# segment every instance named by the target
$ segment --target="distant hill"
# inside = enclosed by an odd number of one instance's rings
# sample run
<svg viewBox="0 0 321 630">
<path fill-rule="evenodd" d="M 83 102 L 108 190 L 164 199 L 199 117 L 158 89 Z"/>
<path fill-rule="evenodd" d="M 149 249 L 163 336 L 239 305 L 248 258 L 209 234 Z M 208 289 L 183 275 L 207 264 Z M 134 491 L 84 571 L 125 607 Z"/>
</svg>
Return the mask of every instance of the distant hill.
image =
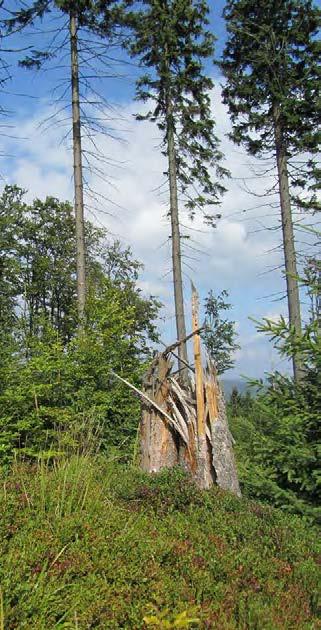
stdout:
<svg viewBox="0 0 321 630">
<path fill-rule="evenodd" d="M 242 394 L 246 392 L 247 389 L 249 389 L 249 385 L 248 384 L 245 380 L 241 379 L 228 379 L 223 377 L 220 381 L 224 391 L 226 398 L 227 396 L 228 399 L 232 392 L 233 388 L 237 388 L 238 392 Z"/>
</svg>

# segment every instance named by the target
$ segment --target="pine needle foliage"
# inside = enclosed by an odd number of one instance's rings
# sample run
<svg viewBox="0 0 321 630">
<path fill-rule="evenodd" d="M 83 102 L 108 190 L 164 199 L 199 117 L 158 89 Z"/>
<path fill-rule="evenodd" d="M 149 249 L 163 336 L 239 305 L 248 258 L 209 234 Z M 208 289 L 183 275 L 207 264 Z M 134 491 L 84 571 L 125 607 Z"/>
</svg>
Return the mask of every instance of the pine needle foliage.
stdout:
<svg viewBox="0 0 321 630">
<path fill-rule="evenodd" d="M 317 190 L 320 184 L 320 170 L 316 161 L 321 139 L 320 118 L 320 64 L 321 42 L 319 36 L 321 21 L 321 10 L 310 0 L 267 0 L 260 2 L 253 0 L 228 0 L 224 12 L 228 35 L 221 66 L 227 82 L 223 91 L 224 101 L 228 105 L 233 125 L 231 137 L 238 144 L 244 144 L 251 155 L 261 156 L 265 152 L 275 151 L 273 111 L 278 106 L 282 141 L 288 158 L 296 158 L 301 161 L 292 165 L 291 177 L 293 186 L 309 191 L 309 198 L 295 200 L 301 205 L 315 209 L 321 209 L 317 197 Z"/>
<path fill-rule="evenodd" d="M 48 13 L 53 13 L 57 10 L 67 15 L 72 14 L 76 15 L 79 26 L 102 36 L 111 35 L 116 24 L 120 21 L 121 9 L 121 3 L 117 0 L 102 1 L 91 0 L 47 0 L 36 0 L 28 6 L 18 4 L 8 11 L 9 15 L 4 21 L 8 34 L 36 24 L 38 20 L 43 20 Z M 20 62 L 27 67 L 39 67 L 51 54 L 44 50 L 38 51 L 33 49 L 30 55 Z M 58 49 L 56 53 L 61 52 Z"/>
<path fill-rule="evenodd" d="M 244 493 L 252 497 L 269 502 L 289 512 L 301 514 L 313 522 L 321 524 L 321 468 L 320 464 L 321 444 L 320 416 L 321 400 L 321 336 L 317 318 L 307 324 L 299 337 L 293 328 L 281 317 L 277 322 L 265 319 L 258 326 L 258 331 L 266 333 L 284 358 L 290 358 L 295 351 L 301 355 L 305 367 L 303 376 L 299 383 L 277 372 L 270 375 L 265 383 L 254 381 L 258 394 L 249 408 L 239 405 L 236 414 L 231 414 L 231 429 L 236 442 L 236 450 L 241 481 Z"/>
<path fill-rule="evenodd" d="M 164 154 L 167 155 L 167 142 L 170 129 L 174 133 L 176 153 L 176 173 L 180 191 L 184 197 L 185 206 L 192 218 L 198 210 L 202 212 L 207 223 L 214 224 L 217 217 L 207 208 L 218 203 L 225 189 L 222 180 L 228 173 L 222 165 L 222 157 L 211 111 L 210 91 L 213 87 L 213 82 L 204 69 L 204 62 L 213 56 L 215 38 L 208 29 L 208 6 L 204 0 L 153 0 L 142 2 L 143 10 L 132 15 L 132 24 L 135 34 L 135 40 L 129 42 L 129 49 L 132 55 L 139 57 L 141 66 L 149 70 L 137 81 L 137 99 L 147 103 L 151 108 L 147 113 L 137 116 L 142 120 L 150 120 L 157 123 L 163 137 Z"/>
</svg>

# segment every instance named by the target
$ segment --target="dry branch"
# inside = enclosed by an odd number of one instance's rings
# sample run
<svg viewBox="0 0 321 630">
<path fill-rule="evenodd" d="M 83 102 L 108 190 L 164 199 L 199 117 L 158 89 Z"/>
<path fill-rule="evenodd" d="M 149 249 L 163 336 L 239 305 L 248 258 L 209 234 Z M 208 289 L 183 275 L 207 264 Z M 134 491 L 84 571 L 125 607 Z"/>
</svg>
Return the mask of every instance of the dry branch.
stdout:
<svg viewBox="0 0 321 630">
<path fill-rule="evenodd" d="M 173 423 L 173 419 L 153 400 L 150 398 L 144 393 L 128 381 L 122 377 L 121 377 L 112 370 L 110 370 L 110 372 L 114 377 L 118 379 L 125 384 L 130 388 L 137 394 L 146 402 L 153 407 L 160 413 L 171 423 Z"/>
<path fill-rule="evenodd" d="M 203 329 L 204 331 L 204 326 L 200 327 L 199 327 L 184 338 L 180 340 L 177 341 L 169 346 L 164 350 L 163 354 L 166 355 L 172 352 L 177 347 L 181 344 L 185 343 L 190 339 L 196 334 L 199 334 Z M 189 367 L 190 367 L 187 361 L 183 362 Z"/>
</svg>

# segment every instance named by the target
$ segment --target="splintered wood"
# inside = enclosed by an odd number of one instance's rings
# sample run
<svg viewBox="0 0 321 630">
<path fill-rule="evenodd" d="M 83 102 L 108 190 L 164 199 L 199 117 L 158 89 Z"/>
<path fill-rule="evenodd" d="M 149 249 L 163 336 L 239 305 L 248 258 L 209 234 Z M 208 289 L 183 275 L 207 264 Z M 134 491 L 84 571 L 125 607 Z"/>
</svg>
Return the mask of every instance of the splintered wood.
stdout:
<svg viewBox="0 0 321 630">
<path fill-rule="evenodd" d="M 198 297 L 193 286 L 193 333 L 195 369 L 190 367 L 190 378 L 188 383 L 180 381 L 179 374 L 172 374 L 173 363 L 170 356 L 179 343 L 173 344 L 155 357 L 145 379 L 142 400 L 143 405 L 140 435 L 141 467 L 148 472 L 156 472 L 165 467 L 170 467 L 180 464 L 191 473 L 201 488 L 207 488 L 215 484 L 240 496 L 240 491 L 233 451 L 233 440 L 228 427 L 224 397 L 217 378 L 215 367 L 208 357 L 204 369 L 202 365 L 201 346 L 198 321 Z"/>
<path fill-rule="evenodd" d="M 148 472 L 157 472 L 165 467 L 170 467 L 180 464 L 193 474 L 198 485 L 203 488 L 208 488 L 215 483 L 221 487 L 240 496 L 240 492 L 233 451 L 233 440 L 228 427 L 224 397 L 217 379 L 215 369 L 209 358 L 203 374 L 203 406 L 205 435 L 198 433 L 199 419 L 194 378 L 191 378 L 189 388 L 180 383 L 177 375 L 171 376 L 172 364 L 166 352 L 156 356 L 145 382 L 144 391 L 149 399 L 144 399 L 140 432 L 141 467 Z M 154 400 L 165 413 L 161 413 L 153 404 Z"/>
</svg>

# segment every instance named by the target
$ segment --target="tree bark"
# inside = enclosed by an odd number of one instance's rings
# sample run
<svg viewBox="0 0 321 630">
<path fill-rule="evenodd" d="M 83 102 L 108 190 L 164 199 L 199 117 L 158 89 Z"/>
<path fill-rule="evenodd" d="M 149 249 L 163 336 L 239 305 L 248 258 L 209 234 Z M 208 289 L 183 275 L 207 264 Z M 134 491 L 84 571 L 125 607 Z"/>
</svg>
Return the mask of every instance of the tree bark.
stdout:
<svg viewBox="0 0 321 630">
<path fill-rule="evenodd" d="M 71 13 L 70 16 L 70 37 L 71 59 L 71 76 L 72 98 L 73 150 L 74 186 L 75 212 L 76 246 L 77 286 L 77 300 L 79 321 L 82 322 L 84 318 L 86 297 L 86 280 L 85 257 L 84 211 L 82 159 L 80 106 L 79 87 L 78 45 L 77 26 L 77 17 Z"/>
<path fill-rule="evenodd" d="M 177 340 L 186 339 L 186 329 L 184 307 L 182 272 L 181 242 L 178 207 L 177 178 L 176 153 L 174 135 L 172 108 L 170 99 L 168 97 L 167 108 L 167 144 L 169 175 L 170 201 L 171 235 L 172 255 L 173 282 L 174 286 L 175 316 L 176 320 Z M 188 362 L 187 347 L 185 341 L 178 346 L 179 362 L 179 369 L 183 381 L 188 381 L 188 370 L 182 361 Z"/>
<path fill-rule="evenodd" d="M 316 306 L 316 317 L 318 329 L 318 335 L 320 335 L 321 337 L 321 270 L 319 270 L 318 273 L 317 285 Z"/>
<path fill-rule="evenodd" d="M 193 339 L 194 351 L 195 379 L 196 409 L 197 431 L 197 446 L 198 472 L 197 470 L 198 484 L 203 488 L 207 488 L 211 486 L 213 482 L 211 471 L 211 461 L 206 434 L 206 420 L 205 405 L 210 403 L 204 399 L 204 375 L 202 363 L 201 346 L 201 342 L 200 335 L 196 333 L 199 326 L 199 297 L 195 287 L 192 282 L 192 329 L 195 334 Z"/>
<path fill-rule="evenodd" d="M 299 288 L 297 276 L 297 268 L 293 226 L 289 186 L 286 147 L 283 137 L 279 106 L 276 103 L 273 108 L 274 131 L 279 185 L 279 191 L 281 211 L 283 242 L 285 265 L 287 293 L 289 320 L 290 325 L 294 327 L 296 333 L 300 335 L 302 330 L 301 323 Z M 293 354 L 292 358 L 294 378 L 297 382 L 302 378 L 303 372 L 302 360 L 298 354 Z"/>
</svg>

